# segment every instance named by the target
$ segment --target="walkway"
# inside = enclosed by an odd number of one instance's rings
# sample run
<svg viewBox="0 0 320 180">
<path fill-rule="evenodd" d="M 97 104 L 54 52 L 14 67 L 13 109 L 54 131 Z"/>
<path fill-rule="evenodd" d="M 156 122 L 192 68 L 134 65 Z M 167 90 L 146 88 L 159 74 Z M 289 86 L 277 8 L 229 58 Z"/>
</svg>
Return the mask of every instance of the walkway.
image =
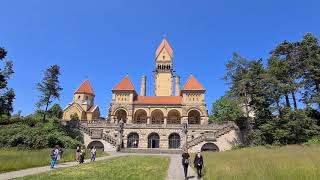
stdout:
<svg viewBox="0 0 320 180">
<path fill-rule="evenodd" d="M 167 178 L 167 180 L 185 180 L 183 170 L 183 168 L 181 164 L 181 155 L 173 154 L 150 154 L 128 153 L 110 153 L 110 155 L 108 156 L 96 158 L 96 161 L 106 160 L 109 159 L 122 156 L 134 155 L 141 156 L 169 156 L 171 160 L 170 161 L 168 173 Z M 21 170 L 4 173 L 0 174 L 0 180 L 5 180 L 32 175 L 46 172 L 51 171 L 50 166 L 44 166 L 42 167 L 38 167 Z M 75 166 L 79 164 L 76 162 L 67 162 L 65 163 L 60 163 L 55 167 L 58 168 L 65 168 Z M 189 180 L 193 180 L 196 179 L 196 174 L 191 167 L 189 167 L 188 178 Z M 85 164 L 90 162 L 91 161 L 86 159 Z"/>
</svg>

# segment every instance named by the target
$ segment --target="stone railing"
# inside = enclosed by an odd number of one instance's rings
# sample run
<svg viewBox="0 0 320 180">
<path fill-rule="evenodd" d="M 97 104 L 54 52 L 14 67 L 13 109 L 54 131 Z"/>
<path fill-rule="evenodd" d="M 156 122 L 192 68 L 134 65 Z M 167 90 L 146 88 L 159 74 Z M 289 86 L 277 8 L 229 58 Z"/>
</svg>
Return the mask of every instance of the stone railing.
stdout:
<svg viewBox="0 0 320 180">
<path fill-rule="evenodd" d="M 116 146 L 117 142 L 116 138 L 115 138 L 110 135 L 106 133 L 104 133 L 102 129 L 90 129 L 87 125 L 89 124 L 85 124 L 81 123 L 79 125 L 79 129 L 90 136 L 93 139 L 102 139 L 106 141 L 114 146 Z"/>
<path fill-rule="evenodd" d="M 214 141 L 221 136 L 225 134 L 230 132 L 232 130 L 237 128 L 233 122 L 232 123 L 228 123 L 224 124 L 224 126 L 220 129 L 212 133 L 205 133 L 189 141 L 188 140 L 187 147 L 188 149 L 204 141 Z M 183 146 L 186 147 L 186 144 Z"/>
</svg>

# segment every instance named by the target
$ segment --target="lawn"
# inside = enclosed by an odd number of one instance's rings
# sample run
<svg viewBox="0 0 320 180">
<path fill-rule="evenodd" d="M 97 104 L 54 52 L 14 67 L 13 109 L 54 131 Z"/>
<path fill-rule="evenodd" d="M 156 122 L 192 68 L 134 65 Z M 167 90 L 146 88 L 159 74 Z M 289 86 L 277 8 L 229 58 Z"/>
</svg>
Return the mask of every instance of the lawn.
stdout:
<svg viewBox="0 0 320 180">
<path fill-rule="evenodd" d="M 51 149 L 31 150 L 24 150 L 13 148 L 9 148 L 7 149 L 0 149 L 0 173 L 11 171 L 28 168 L 41 166 L 45 166 L 50 164 L 50 155 Z M 75 160 L 75 150 L 67 149 L 65 149 L 62 158 L 60 162 L 64 162 L 73 161 Z M 107 155 L 107 153 L 98 150 L 97 155 L 98 157 Z M 87 159 L 90 155 L 89 151 L 87 151 L 86 155 Z"/>
<path fill-rule="evenodd" d="M 119 180 L 164 180 L 166 177 L 170 159 L 169 157 L 157 156 L 128 156 L 124 157 L 120 157 L 102 161 L 98 161 L 94 163 L 86 164 L 81 165 L 62 169 L 58 169 L 54 171 L 26 177 L 20 179 L 59 179 L 96 179 Z"/>
<path fill-rule="evenodd" d="M 320 175 L 320 145 L 314 145 L 310 146 L 302 145 L 291 145 L 293 146 L 275 147 L 264 147 L 248 148 L 236 150 L 217 153 L 203 153 L 205 164 L 205 173 L 204 180 L 213 180 L 217 179 L 222 180 L 226 179 L 227 180 L 231 179 L 238 180 L 268 180 L 272 179 L 281 180 L 286 180 L 319 179 Z"/>
</svg>

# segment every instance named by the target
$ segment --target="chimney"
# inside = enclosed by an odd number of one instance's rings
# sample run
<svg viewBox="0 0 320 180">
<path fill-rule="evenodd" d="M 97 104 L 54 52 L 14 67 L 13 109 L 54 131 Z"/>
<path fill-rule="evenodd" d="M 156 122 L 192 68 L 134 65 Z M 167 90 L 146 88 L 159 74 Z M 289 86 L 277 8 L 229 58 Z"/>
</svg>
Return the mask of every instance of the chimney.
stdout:
<svg viewBox="0 0 320 180">
<path fill-rule="evenodd" d="M 146 76 L 144 75 L 142 76 L 141 85 L 141 89 L 140 96 L 146 96 Z"/>
<path fill-rule="evenodd" d="M 180 78 L 181 77 L 177 76 L 175 78 L 175 96 L 180 96 Z"/>
</svg>

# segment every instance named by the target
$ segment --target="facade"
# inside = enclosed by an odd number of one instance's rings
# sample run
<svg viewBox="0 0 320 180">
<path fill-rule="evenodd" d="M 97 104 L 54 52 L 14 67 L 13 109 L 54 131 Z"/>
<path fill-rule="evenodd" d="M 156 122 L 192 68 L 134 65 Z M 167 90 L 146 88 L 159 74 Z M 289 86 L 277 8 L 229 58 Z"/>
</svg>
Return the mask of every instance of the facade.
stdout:
<svg viewBox="0 0 320 180">
<path fill-rule="evenodd" d="M 94 104 L 94 100 L 95 96 L 93 89 L 88 80 L 85 80 L 81 85 L 75 92 L 73 97 L 73 101 L 67 105 L 68 106 L 64 108 L 63 113 L 63 119 L 68 121 L 76 117 L 80 120 L 84 120 L 91 121 L 94 119 L 96 120 L 100 118 L 100 113 L 99 108 L 98 106 Z"/>
<path fill-rule="evenodd" d="M 112 90 L 112 99 L 109 108 L 109 112 L 105 121 L 98 120 L 90 121 L 89 118 L 81 118 L 80 128 L 84 133 L 84 143 L 89 148 L 93 146 L 99 147 L 109 151 L 115 151 L 115 150 L 127 152 L 134 151 L 154 151 L 181 152 L 182 149 L 187 149 L 191 152 L 204 151 L 222 151 L 230 149 L 235 145 L 240 143 L 240 136 L 238 128 L 234 123 L 228 122 L 208 124 L 208 113 L 205 101 L 205 89 L 192 74 L 190 75 L 183 87 L 180 87 L 180 78 L 173 69 L 173 50 L 166 39 L 163 39 L 156 51 L 155 56 L 154 79 L 154 91 L 152 96 L 147 96 L 146 91 L 146 76 L 142 76 L 140 89 L 140 93 L 137 92 L 128 75 L 123 78 Z M 71 112 L 77 109 L 72 106 L 80 106 L 76 101 L 78 94 L 76 90 L 74 101 L 65 109 L 64 118 L 68 118 Z M 95 95 L 86 91 L 84 95 Z"/>
<path fill-rule="evenodd" d="M 113 123 L 117 123 L 122 119 L 124 123 L 131 124 L 181 124 L 185 123 L 190 124 L 199 124 L 203 125 L 208 124 L 208 114 L 205 102 L 205 88 L 199 83 L 195 77 L 191 75 L 181 90 L 180 87 L 180 77 L 176 74 L 174 74 L 173 65 L 173 51 L 166 39 L 164 39 L 156 51 L 155 59 L 154 80 L 154 96 L 146 96 L 146 76 L 142 76 L 140 96 L 136 91 L 128 75 L 123 78 L 112 90 L 112 101 L 110 107 L 108 119 Z"/>
</svg>

